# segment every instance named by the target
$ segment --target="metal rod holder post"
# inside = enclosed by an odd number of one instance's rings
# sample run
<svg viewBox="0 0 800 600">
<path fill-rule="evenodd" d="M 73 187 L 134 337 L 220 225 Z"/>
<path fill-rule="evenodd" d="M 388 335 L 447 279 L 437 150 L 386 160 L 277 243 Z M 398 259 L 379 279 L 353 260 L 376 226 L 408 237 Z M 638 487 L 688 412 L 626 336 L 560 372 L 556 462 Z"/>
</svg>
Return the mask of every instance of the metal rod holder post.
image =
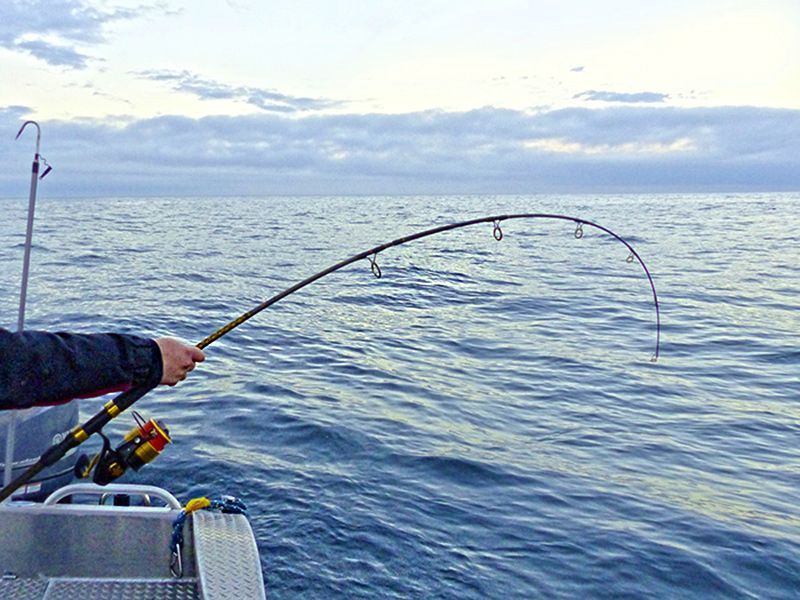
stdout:
<svg viewBox="0 0 800 600">
<path fill-rule="evenodd" d="M 24 328 L 25 312 L 32 240 L 39 168 L 41 129 L 36 121 L 25 121 L 14 139 L 18 139 L 28 124 L 34 125 L 37 131 L 36 148 L 32 166 L 24 255 L 18 316 L 17 331 L 21 332 Z M 9 421 L 7 428 L 3 481 L 6 486 L 12 481 L 16 425 L 18 420 L 15 410 Z"/>
</svg>

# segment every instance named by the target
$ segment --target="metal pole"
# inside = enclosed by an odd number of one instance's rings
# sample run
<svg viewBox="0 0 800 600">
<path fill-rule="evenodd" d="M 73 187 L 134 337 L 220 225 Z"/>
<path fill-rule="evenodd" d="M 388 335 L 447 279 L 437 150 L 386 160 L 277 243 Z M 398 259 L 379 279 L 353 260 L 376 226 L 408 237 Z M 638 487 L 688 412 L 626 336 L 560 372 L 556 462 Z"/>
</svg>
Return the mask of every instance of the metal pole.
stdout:
<svg viewBox="0 0 800 600">
<path fill-rule="evenodd" d="M 25 247 L 24 254 L 17 329 L 18 333 L 23 331 L 24 324 L 31 249 L 39 167 L 41 129 L 36 121 L 26 121 L 21 127 L 15 139 L 18 139 L 28 124 L 33 124 L 37 128 L 36 149 L 32 166 Z M 17 412 L 13 411 L 7 428 L 3 484 L 7 485 L 12 481 L 16 425 L 17 425 Z"/>
<path fill-rule="evenodd" d="M 22 126 L 17 135 L 17 140 L 28 124 L 32 124 L 37 128 L 36 151 L 32 165 L 26 236 L 24 255 L 18 319 L 18 325 L 17 329 L 20 333 L 24 327 L 25 311 L 32 239 L 39 166 L 39 158 L 41 131 L 38 123 L 31 121 L 26 121 Z"/>
<path fill-rule="evenodd" d="M 4 482 L 4 486 L 7 486 L 11 481 L 13 470 L 13 465 L 16 422 L 17 420 L 16 413 L 12 414 L 7 427 L 5 455 Z"/>
</svg>

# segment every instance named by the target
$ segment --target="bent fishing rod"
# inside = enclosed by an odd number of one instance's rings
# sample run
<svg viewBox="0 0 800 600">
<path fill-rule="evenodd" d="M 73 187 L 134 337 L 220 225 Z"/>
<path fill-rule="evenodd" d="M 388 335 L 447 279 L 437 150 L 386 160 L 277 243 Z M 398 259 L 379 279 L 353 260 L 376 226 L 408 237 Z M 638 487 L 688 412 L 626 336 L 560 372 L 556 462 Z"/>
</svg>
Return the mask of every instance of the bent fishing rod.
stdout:
<svg viewBox="0 0 800 600">
<path fill-rule="evenodd" d="M 326 276 L 356 262 L 367 259 L 372 273 L 377 279 L 383 276 L 376 256 L 387 249 L 448 231 L 491 222 L 493 238 L 499 242 L 503 239 L 502 222 L 519 219 L 545 219 L 566 221 L 575 223 L 574 238 L 579 239 L 584 238 L 584 226 L 594 228 L 614 238 L 625 246 L 629 252 L 626 262 L 638 261 L 646 274 L 652 293 L 656 317 L 656 333 L 654 361 L 658 360 L 660 348 L 660 309 L 654 281 L 649 270 L 641 257 L 628 241 L 606 227 L 584 219 L 565 215 L 542 213 L 523 213 L 482 217 L 440 226 L 414 233 L 374 247 L 343 260 L 281 291 L 228 323 L 198 343 L 196 348 L 203 349 L 275 303 Z M 81 425 L 77 426 L 59 443 L 53 445 L 27 470 L 0 491 L 0 501 L 5 499 L 45 468 L 54 464 L 68 452 L 85 441 L 92 435 L 101 431 L 104 426 L 151 390 L 139 386 L 122 393 L 104 405 L 103 409 Z"/>
</svg>

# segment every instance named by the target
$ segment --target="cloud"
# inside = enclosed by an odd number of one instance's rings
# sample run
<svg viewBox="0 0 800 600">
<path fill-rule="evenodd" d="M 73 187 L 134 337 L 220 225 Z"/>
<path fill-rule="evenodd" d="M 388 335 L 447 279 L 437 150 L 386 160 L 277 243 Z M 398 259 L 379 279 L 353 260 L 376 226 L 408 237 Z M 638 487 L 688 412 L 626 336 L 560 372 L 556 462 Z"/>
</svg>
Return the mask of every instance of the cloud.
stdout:
<svg viewBox="0 0 800 600">
<path fill-rule="evenodd" d="M 167 116 L 147 119 L 58 121 L 43 123 L 43 152 L 59 174 L 46 180 L 49 195 L 156 195 L 435 193 L 509 193 L 558 192 L 757 190 L 800 189 L 800 110 L 747 107 L 686 108 L 622 105 L 603 108 L 573 108 L 527 112 L 489 107 L 465 112 L 428 111 L 402 114 L 315 114 L 289 118 L 275 113 L 198 118 Z M 0 141 L 0 195 L 21 195 L 26 179 L 19 143 Z M 0 109 L 0 130 L 17 130 L 21 107 Z"/>
<path fill-rule="evenodd" d="M 225 0 L 226 4 L 232 9 L 237 12 L 243 13 L 251 10 L 251 6 L 248 2 L 244 2 L 240 0 Z"/>
<path fill-rule="evenodd" d="M 579 73 L 584 71 L 586 67 L 582 66 L 576 66 L 572 68 L 569 71 Z"/>
<path fill-rule="evenodd" d="M 66 66 L 77 69 L 82 69 L 86 67 L 86 63 L 89 57 L 77 51 L 72 47 L 68 46 L 56 45 L 44 41 L 36 40 L 15 43 L 15 47 L 26 51 L 35 57 L 55 66 Z"/>
<path fill-rule="evenodd" d="M 214 100 L 221 99 L 238 101 L 247 103 L 269 112 L 289 113 L 316 110 L 327 108 L 341 104 L 335 101 L 287 95 L 268 89 L 243 86 L 234 86 L 201 77 L 188 71 L 150 70 L 135 73 L 141 78 L 170 84 L 173 90 L 194 95 L 203 100 Z"/>
<path fill-rule="evenodd" d="M 75 69 L 84 69 L 90 57 L 78 49 L 105 42 L 105 26 L 113 22 L 143 17 L 152 12 L 169 13 L 163 4 L 150 4 L 131 8 L 97 9 L 83 1 L 65 0 L 3 0 L 0 4 L 0 48 L 27 53 L 53 66 L 64 66 Z"/>
<path fill-rule="evenodd" d="M 652 92 L 624 93 L 605 91 L 588 90 L 575 95 L 575 99 L 581 98 L 592 101 L 631 103 L 658 103 L 663 102 L 669 98 L 667 94 Z"/>
<path fill-rule="evenodd" d="M 17 120 L 21 120 L 33 110 L 30 107 L 21 105 L 8 105 L 10 106 L 0 107 L 0 122 L 5 123 Z"/>
</svg>

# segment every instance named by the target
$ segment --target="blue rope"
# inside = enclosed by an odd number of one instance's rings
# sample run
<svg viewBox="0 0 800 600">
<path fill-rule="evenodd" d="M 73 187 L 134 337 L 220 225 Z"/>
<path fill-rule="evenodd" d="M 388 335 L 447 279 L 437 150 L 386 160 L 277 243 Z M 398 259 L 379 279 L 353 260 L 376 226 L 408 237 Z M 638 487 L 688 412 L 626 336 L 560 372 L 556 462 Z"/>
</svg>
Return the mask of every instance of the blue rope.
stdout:
<svg viewBox="0 0 800 600">
<path fill-rule="evenodd" d="M 173 530 L 170 545 L 170 549 L 173 554 L 178 552 L 178 545 L 182 543 L 183 539 L 183 528 L 188 515 L 197 510 L 204 509 L 213 510 L 227 514 L 240 514 L 247 515 L 247 508 L 244 502 L 237 498 L 232 496 L 224 496 L 217 500 L 211 500 L 206 503 L 201 501 L 202 507 L 191 509 L 184 508 L 179 515 L 173 522 Z M 196 499 L 187 503 L 187 508 L 196 500 L 202 499 Z"/>
</svg>

